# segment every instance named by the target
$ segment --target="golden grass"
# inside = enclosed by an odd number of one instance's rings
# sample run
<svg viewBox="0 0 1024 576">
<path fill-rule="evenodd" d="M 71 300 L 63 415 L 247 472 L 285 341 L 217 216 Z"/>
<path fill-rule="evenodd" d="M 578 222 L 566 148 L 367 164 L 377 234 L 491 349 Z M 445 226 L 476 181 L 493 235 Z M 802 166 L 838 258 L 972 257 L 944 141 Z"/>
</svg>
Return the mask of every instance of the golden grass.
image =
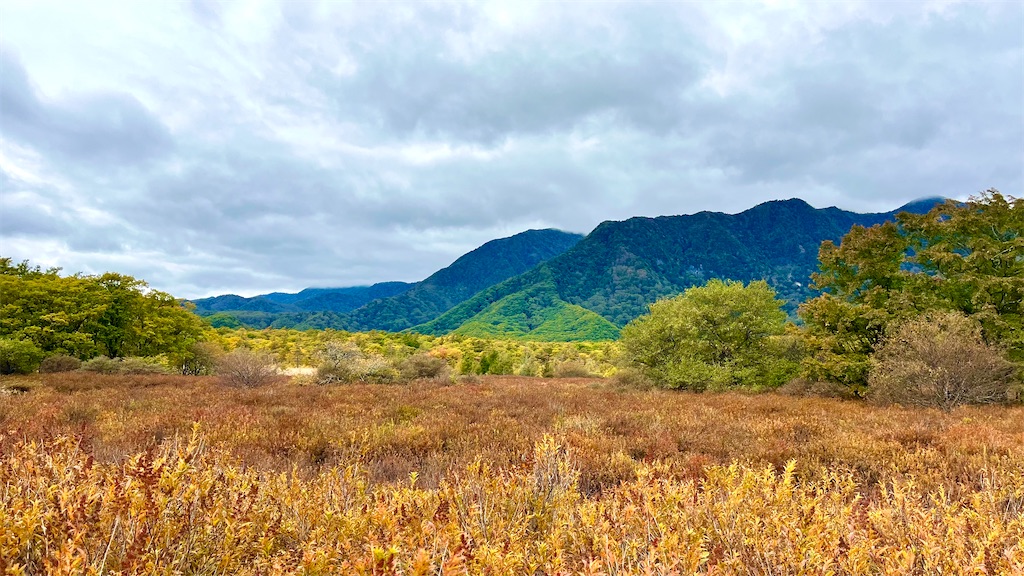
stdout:
<svg viewBox="0 0 1024 576">
<path fill-rule="evenodd" d="M 872 407 L 860 403 L 773 395 L 708 394 L 617 389 L 603 380 L 488 377 L 450 387 L 423 381 L 404 386 L 356 385 L 324 388 L 281 383 L 255 390 L 224 388 L 212 378 L 65 373 L 1 380 L 0 387 L 15 385 L 30 391 L 0 398 L 0 573 L 373 574 L 1024 574 L 1024 407 L 959 408 L 951 412 Z"/>
</svg>

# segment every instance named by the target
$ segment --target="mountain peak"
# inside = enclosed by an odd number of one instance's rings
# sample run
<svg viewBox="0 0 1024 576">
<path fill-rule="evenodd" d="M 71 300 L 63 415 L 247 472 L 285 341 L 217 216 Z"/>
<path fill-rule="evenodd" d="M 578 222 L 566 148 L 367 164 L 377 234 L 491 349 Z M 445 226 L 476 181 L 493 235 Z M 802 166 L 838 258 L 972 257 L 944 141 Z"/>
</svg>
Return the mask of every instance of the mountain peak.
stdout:
<svg viewBox="0 0 1024 576">
<path fill-rule="evenodd" d="M 916 214 L 924 214 L 931 210 L 935 205 L 940 204 L 946 201 L 945 198 L 938 196 L 930 196 L 914 200 L 894 210 L 893 213 L 896 214 L 903 212 L 908 212 Z"/>
</svg>

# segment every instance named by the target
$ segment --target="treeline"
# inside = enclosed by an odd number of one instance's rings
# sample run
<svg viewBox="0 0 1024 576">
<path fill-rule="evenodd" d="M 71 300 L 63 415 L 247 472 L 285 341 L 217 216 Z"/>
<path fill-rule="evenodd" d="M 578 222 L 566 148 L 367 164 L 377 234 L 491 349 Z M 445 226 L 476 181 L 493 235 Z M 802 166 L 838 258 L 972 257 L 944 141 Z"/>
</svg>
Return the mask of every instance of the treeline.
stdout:
<svg viewBox="0 0 1024 576">
<path fill-rule="evenodd" d="M 615 342 L 524 342 L 505 339 L 486 339 L 456 335 L 437 337 L 411 333 L 393 333 L 378 331 L 352 333 L 332 330 L 304 331 L 280 329 L 260 330 L 219 328 L 207 334 L 209 342 L 224 351 L 244 349 L 267 354 L 282 367 L 329 367 L 347 358 L 358 364 L 364 361 L 387 364 L 387 370 L 398 370 L 411 359 L 413 363 L 428 358 L 441 360 L 450 375 L 511 375 L 545 377 L 558 376 L 609 376 L 617 372 L 616 364 L 620 359 L 620 346 Z"/>
<path fill-rule="evenodd" d="M 642 376 L 662 386 L 695 390 L 776 388 L 785 384 L 793 391 L 872 397 L 882 401 L 950 407 L 962 403 L 1000 401 L 1019 393 L 1019 367 L 1024 361 L 1024 202 L 990 190 L 964 203 L 949 200 L 925 214 L 900 213 L 895 221 L 869 227 L 854 226 L 838 246 L 828 240 L 822 244 L 814 287 L 822 293 L 799 306 L 800 326 L 787 322 L 782 302 L 765 282 L 740 283 L 716 280 L 650 306 L 650 312 L 626 326 L 621 339 L 628 364 L 639 370 Z"/>
<path fill-rule="evenodd" d="M 82 368 L 99 372 L 167 372 L 187 374 L 210 374 L 224 355 L 238 349 L 253 351 L 280 367 L 322 367 L 339 347 L 351 347 L 362 362 L 385 367 L 383 374 L 397 374 L 400 368 L 429 358 L 443 363 L 448 375 L 501 374 L 533 376 L 607 376 L 615 371 L 616 343 L 519 342 L 506 339 L 485 339 L 454 335 L 442 337 L 375 331 L 359 333 L 331 330 L 251 329 L 210 326 L 190 310 L 187 304 L 163 292 L 150 289 L 144 281 L 120 274 L 62 276 L 57 268 L 44 270 L 27 262 L 15 264 L 10 258 L 0 258 L 0 374 L 25 373 L 39 369 L 56 371 Z"/>
<path fill-rule="evenodd" d="M 544 305 L 557 296 L 551 288 L 495 301 L 491 309 L 503 322 L 481 322 L 489 339 L 454 333 L 443 336 L 379 332 L 353 333 L 330 330 L 251 329 L 209 326 L 169 294 L 149 289 L 143 281 L 119 274 L 61 276 L 58 269 L 46 270 L 0 258 L 0 373 L 33 371 L 46 355 L 91 360 L 100 371 L 141 364 L 104 361 L 141 356 L 172 371 L 190 374 L 210 373 L 218 356 L 236 349 L 255 351 L 279 366 L 319 366 L 327 382 L 347 379 L 387 381 L 394 374 L 510 374 L 528 376 L 617 376 L 621 381 L 692 390 L 773 389 L 785 385 L 790 391 L 875 398 L 943 406 L 1005 399 L 1019 384 L 1024 355 L 1024 202 L 990 190 L 966 202 L 946 201 L 925 214 L 900 213 L 895 220 L 870 227 L 854 226 L 839 244 L 823 242 L 813 286 L 819 295 L 801 304 L 795 324 L 774 291 L 763 281 L 744 283 L 717 279 L 651 305 L 649 313 L 628 324 L 617 342 L 539 342 L 522 340 L 533 335 L 592 327 L 598 317 L 570 304 L 558 309 Z"/>
<path fill-rule="evenodd" d="M 0 371 L 5 373 L 21 371 L 38 364 L 44 356 L 63 355 L 83 360 L 101 356 L 113 358 L 185 354 L 191 345 L 203 339 L 207 326 L 169 294 L 149 288 L 145 282 L 126 275 L 114 273 L 61 276 L 58 267 L 44 270 L 27 262 L 14 264 L 10 258 L 0 258 Z"/>
</svg>

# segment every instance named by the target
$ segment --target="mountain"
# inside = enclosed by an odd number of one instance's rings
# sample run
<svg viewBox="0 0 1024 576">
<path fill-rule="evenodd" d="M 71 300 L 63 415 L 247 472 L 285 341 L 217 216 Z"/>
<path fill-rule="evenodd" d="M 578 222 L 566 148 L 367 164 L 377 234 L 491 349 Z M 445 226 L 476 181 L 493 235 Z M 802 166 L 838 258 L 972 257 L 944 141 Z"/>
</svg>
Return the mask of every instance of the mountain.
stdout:
<svg viewBox="0 0 1024 576">
<path fill-rule="evenodd" d="M 749 281 L 763 278 L 772 285 L 792 313 L 799 302 L 812 295 L 809 276 L 817 270 L 818 249 L 823 240 L 838 241 L 855 224 L 870 226 L 892 219 L 901 211 L 925 212 L 940 199 L 924 199 L 887 213 L 859 214 L 834 208 L 816 209 L 800 199 L 767 202 L 735 215 L 713 212 L 604 222 L 570 250 L 521 275 L 487 289 L 427 323 L 414 327 L 416 331 L 431 334 L 482 332 L 480 326 L 509 323 L 493 305 L 520 294 L 531 294 L 543 285 L 552 284 L 552 306 L 576 305 L 597 314 L 619 327 L 645 312 L 648 305 L 661 297 L 677 294 L 713 278 Z"/>
<path fill-rule="evenodd" d="M 262 312 L 269 313 L 280 313 L 291 309 L 289 307 L 260 296 L 248 298 L 232 294 L 194 300 L 192 302 L 196 307 L 196 313 L 203 315 L 208 315 L 216 312 L 233 311 Z"/>
<path fill-rule="evenodd" d="M 329 328 L 349 330 L 382 330 L 399 331 L 431 320 L 485 288 L 527 271 L 541 263 L 566 251 L 582 239 L 582 235 L 548 229 L 526 231 L 507 238 L 493 240 L 462 256 L 450 265 L 418 283 L 387 282 L 365 287 L 327 288 L 310 288 L 295 294 L 277 292 L 248 298 L 230 295 L 194 300 L 197 313 L 207 317 L 213 326 L 264 328 Z"/>
<path fill-rule="evenodd" d="M 518 291 L 491 304 L 481 312 L 459 326 L 453 333 L 486 338 L 505 338 L 535 341 L 592 341 L 617 339 L 619 328 L 596 313 L 576 305 L 566 303 L 559 298 L 553 282 L 549 281 L 533 285 L 524 290 Z"/>
<path fill-rule="evenodd" d="M 551 229 L 527 231 L 507 238 L 490 241 L 461 257 L 449 266 L 435 273 L 398 296 L 373 301 L 349 314 L 349 325 L 356 330 L 376 329 L 398 331 L 429 321 L 488 287 L 525 272 L 573 247 L 584 236 Z"/>
<path fill-rule="evenodd" d="M 193 300 L 199 315 L 209 315 L 215 312 L 261 312 L 273 314 L 292 313 L 307 311 L 318 312 L 327 311 L 341 313 L 353 310 L 373 300 L 397 295 L 409 289 L 413 284 L 400 282 L 386 282 L 367 286 L 336 288 L 309 288 L 294 294 L 277 292 L 248 298 L 235 295 L 225 295 Z"/>
</svg>

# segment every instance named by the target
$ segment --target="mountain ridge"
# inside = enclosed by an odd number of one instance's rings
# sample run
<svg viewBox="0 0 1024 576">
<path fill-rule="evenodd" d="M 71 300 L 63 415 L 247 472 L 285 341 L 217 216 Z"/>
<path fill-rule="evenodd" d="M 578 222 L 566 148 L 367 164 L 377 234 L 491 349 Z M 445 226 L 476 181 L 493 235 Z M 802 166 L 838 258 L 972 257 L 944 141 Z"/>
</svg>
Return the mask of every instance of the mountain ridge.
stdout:
<svg viewBox="0 0 1024 576">
<path fill-rule="evenodd" d="M 648 304 L 714 278 L 748 281 L 762 278 L 772 284 L 792 314 L 799 302 L 812 295 L 809 275 L 817 270 L 818 249 L 823 240 L 837 241 L 856 224 L 868 226 L 891 220 L 901 211 L 925 212 L 943 199 L 927 196 L 883 213 L 857 213 L 835 207 L 815 208 L 800 198 L 767 201 L 735 214 L 707 211 L 671 216 L 639 217 L 603 222 L 586 236 L 550 229 L 528 231 L 487 242 L 417 283 L 385 282 L 363 287 L 309 288 L 294 294 L 277 292 L 249 298 L 231 295 L 196 300 L 197 310 L 215 325 L 393 331 L 411 330 L 434 334 L 454 333 L 492 337 L 506 329 L 511 338 L 552 340 L 605 339 L 617 337 L 618 328 L 645 311 Z"/>
<path fill-rule="evenodd" d="M 275 292 L 247 298 L 235 295 L 225 295 L 193 300 L 197 312 L 215 326 L 263 328 L 333 328 L 353 331 L 380 330 L 399 331 L 430 320 L 487 287 L 528 270 L 570 248 L 582 239 L 583 235 L 548 228 L 528 230 L 505 238 L 494 239 L 459 257 L 449 265 L 417 283 L 383 282 L 367 286 L 331 288 L 308 288 L 296 293 Z"/>
<path fill-rule="evenodd" d="M 715 278 L 747 281 L 765 279 L 787 302 L 791 313 L 799 302 L 811 295 L 810 276 L 817 268 L 818 249 L 824 240 L 838 241 L 855 224 L 869 226 L 893 219 L 895 214 L 907 210 L 923 212 L 935 204 L 929 199 L 915 201 L 890 212 L 860 214 L 833 207 L 818 209 L 799 199 L 767 201 L 737 214 L 705 211 L 687 215 L 631 218 L 626 220 L 603 222 L 573 248 L 530 271 L 481 292 L 433 320 L 412 329 L 430 334 L 441 334 L 459 330 L 462 325 L 471 323 L 493 303 L 551 278 L 560 301 L 593 311 L 619 327 L 643 313 L 650 303 Z M 491 317 L 490 323 L 501 321 Z"/>
</svg>

